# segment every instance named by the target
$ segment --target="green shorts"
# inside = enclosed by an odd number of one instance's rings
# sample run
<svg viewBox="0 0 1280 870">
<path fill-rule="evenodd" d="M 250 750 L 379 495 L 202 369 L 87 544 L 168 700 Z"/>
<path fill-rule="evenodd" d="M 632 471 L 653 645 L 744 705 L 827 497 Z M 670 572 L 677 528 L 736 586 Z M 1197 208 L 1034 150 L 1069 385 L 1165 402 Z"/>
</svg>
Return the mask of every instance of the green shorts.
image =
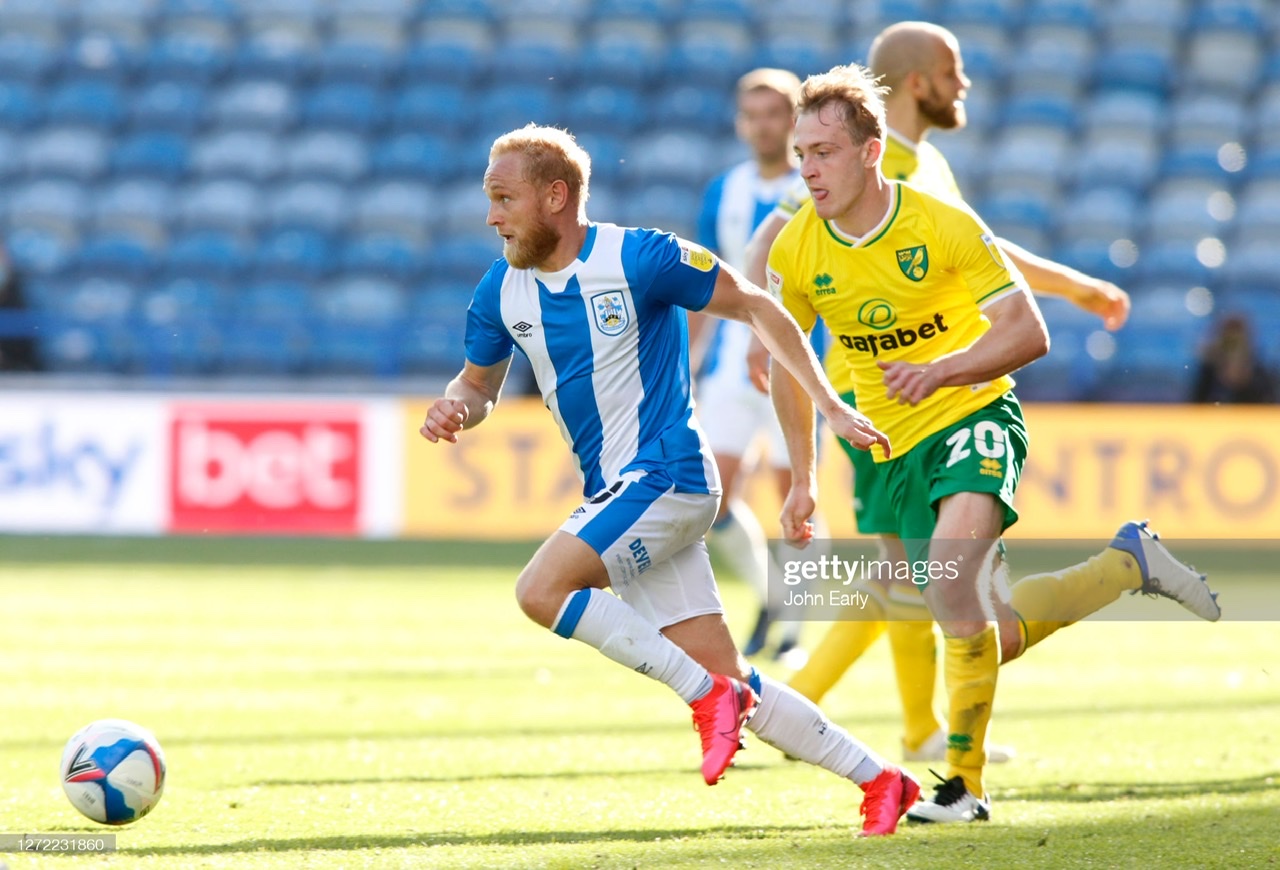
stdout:
<svg viewBox="0 0 1280 870">
<path fill-rule="evenodd" d="M 1011 391 L 948 427 L 930 436 L 903 455 L 877 466 L 881 483 L 887 491 L 889 504 L 897 520 L 897 532 L 903 540 L 926 541 L 932 537 L 936 523 L 938 503 L 947 496 L 963 492 L 992 493 L 1004 507 L 1002 530 L 1010 528 L 1018 519 L 1013 500 L 1027 452 L 1028 437 L 1020 405 Z"/>
<path fill-rule="evenodd" d="M 898 523 L 874 459 L 869 451 L 857 449 L 843 439 L 838 439 L 840 446 L 848 457 L 854 469 L 853 488 L 853 507 L 858 533 L 870 535 L 897 534 Z M 852 392 L 841 397 L 850 404 L 855 404 Z"/>
</svg>

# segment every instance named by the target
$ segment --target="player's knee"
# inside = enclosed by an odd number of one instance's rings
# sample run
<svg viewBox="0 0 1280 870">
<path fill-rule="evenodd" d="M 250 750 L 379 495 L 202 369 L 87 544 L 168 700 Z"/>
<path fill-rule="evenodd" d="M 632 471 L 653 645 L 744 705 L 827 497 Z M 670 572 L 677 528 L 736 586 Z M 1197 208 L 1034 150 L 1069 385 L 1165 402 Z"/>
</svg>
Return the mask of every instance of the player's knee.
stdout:
<svg viewBox="0 0 1280 870">
<path fill-rule="evenodd" d="M 547 582 L 535 572 L 526 569 L 517 580 L 515 594 L 518 605 L 524 614 L 533 621 L 549 629 L 553 625 L 566 596 L 562 590 L 557 590 L 554 585 Z"/>
</svg>

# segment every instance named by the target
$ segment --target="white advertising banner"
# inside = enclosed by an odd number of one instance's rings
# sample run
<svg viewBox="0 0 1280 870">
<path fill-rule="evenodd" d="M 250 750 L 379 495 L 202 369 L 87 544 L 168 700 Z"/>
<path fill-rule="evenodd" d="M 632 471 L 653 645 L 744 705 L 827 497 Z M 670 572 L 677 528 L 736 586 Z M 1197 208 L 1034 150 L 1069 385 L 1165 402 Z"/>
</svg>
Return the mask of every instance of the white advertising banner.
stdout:
<svg viewBox="0 0 1280 870">
<path fill-rule="evenodd" d="M 167 508 L 164 496 L 169 464 L 166 404 L 152 397 L 116 394 L 0 392 L 0 531 L 147 534 L 161 533 L 167 521 Z"/>
</svg>

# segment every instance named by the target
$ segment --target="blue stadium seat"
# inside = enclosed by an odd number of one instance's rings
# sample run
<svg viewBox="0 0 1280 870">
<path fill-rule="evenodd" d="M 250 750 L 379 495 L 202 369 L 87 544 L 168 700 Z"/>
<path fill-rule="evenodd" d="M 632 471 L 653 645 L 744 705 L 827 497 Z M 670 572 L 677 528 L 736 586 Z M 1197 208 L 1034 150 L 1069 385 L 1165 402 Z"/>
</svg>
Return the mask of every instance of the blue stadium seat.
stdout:
<svg viewBox="0 0 1280 870">
<path fill-rule="evenodd" d="M 1127 88 L 1108 88 L 1094 93 L 1081 107 L 1082 127 L 1086 133 L 1110 134 L 1116 131 L 1130 131 L 1153 136 L 1163 134 L 1168 108 L 1165 98 L 1149 92 Z"/>
<path fill-rule="evenodd" d="M 165 324 L 143 323 L 131 323 L 126 331 L 130 339 L 121 363 L 121 368 L 129 374 L 153 377 L 209 375 L 217 372 L 221 351 L 222 339 L 215 322 L 197 318 L 191 318 Z"/>
<path fill-rule="evenodd" d="M 88 214 L 88 204 L 83 186 L 70 181 L 40 179 L 9 190 L 7 198 L 7 225 L 10 230 L 20 227 L 44 228 L 68 236 L 78 233 L 85 222 Z"/>
<path fill-rule="evenodd" d="M 259 130 L 231 130 L 203 137 L 197 140 L 191 158 L 192 171 L 201 176 L 245 179 L 259 183 L 273 179 L 280 171 L 283 160 L 283 150 L 274 134 Z"/>
<path fill-rule="evenodd" d="M 435 244 L 430 253 L 431 277 L 443 282 L 469 283 L 473 288 L 494 261 L 501 256 L 501 240 L 495 236 L 490 237 L 472 234 L 443 238 Z"/>
<path fill-rule="evenodd" d="M 230 66 L 232 44 L 228 36 L 211 30 L 200 30 L 192 28 L 161 33 L 151 44 L 146 61 L 147 77 L 151 79 L 177 79 L 207 84 L 221 77 Z"/>
<path fill-rule="evenodd" d="M 386 278 L 404 283 L 417 279 L 425 270 L 428 264 L 421 246 L 411 238 L 384 231 L 370 234 L 351 235 L 347 237 L 339 256 L 339 264 L 342 271 L 349 276 Z"/>
<path fill-rule="evenodd" d="M 208 281 L 192 278 L 182 278 L 150 286 L 144 289 L 137 303 L 137 307 L 147 322 L 156 326 L 182 323 L 186 321 L 215 321 L 237 307 L 225 286 Z"/>
<path fill-rule="evenodd" d="M 761 35 L 767 39 L 772 34 L 780 34 L 788 40 L 805 32 L 815 35 L 826 33 L 834 35 L 843 32 L 848 18 L 844 3 L 839 0 L 774 0 L 757 8 L 756 13 L 760 23 Z M 782 67 L 792 69 L 803 77 L 807 62 L 794 67 Z M 842 58 L 846 62 L 854 58 Z"/>
<path fill-rule="evenodd" d="M 249 253 L 247 245 L 241 237 L 232 233 L 207 230 L 200 230 L 174 238 L 168 249 L 166 259 L 167 275 L 172 278 L 188 277 L 219 281 L 233 281 L 245 272 L 249 262 Z"/>
<path fill-rule="evenodd" d="M 20 137 L 13 134 L 0 127 L 0 182 L 6 181 L 15 175 L 20 174 L 21 164 L 20 156 L 21 154 Z"/>
<path fill-rule="evenodd" d="M 620 85 L 592 85 L 576 91 L 565 107 L 567 126 L 576 134 L 596 130 L 625 135 L 632 134 L 644 127 L 647 121 L 646 103 L 635 90 Z"/>
<path fill-rule="evenodd" d="M 238 321 L 235 328 L 223 331 L 219 363 L 219 372 L 232 375 L 298 375 L 305 371 L 312 340 L 307 324 L 298 321 L 296 308 L 289 317 L 273 322 L 260 322 L 252 320 Z"/>
<path fill-rule="evenodd" d="M 777 68 L 791 70 L 801 77 L 823 72 L 836 65 L 852 60 L 835 38 L 824 38 L 821 25 L 811 25 L 817 29 L 817 33 L 799 33 L 774 25 L 755 47 L 751 66 Z M 776 4 L 772 4 L 765 8 L 773 9 Z"/>
<path fill-rule="evenodd" d="M 1187 31 L 1198 32 L 1217 30 L 1258 34 L 1266 31 L 1267 23 L 1264 17 L 1264 5 L 1248 0 L 1207 0 L 1193 5 L 1183 20 Z"/>
<path fill-rule="evenodd" d="M 151 26 L 158 13 L 159 0 L 80 0 L 77 10 L 80 28 L 89 28 L 109 24 L 118 26 L 127 24 L 136 27 L 143 28 Z"/>
<path fill-rule="evenodd" d="M 210 111 L 211 117 L 216 124 L 226 128 L 255 129 L 279 133 L 291 128 L 297 119 L 298 111 L 292 90 L 282 82 L 263 80 L 233 82 L 214 97 Z"/>
<path fill-rule="evenodd" d="M 1019 185 L 1009 185 L 990 193 L 975 205 L 975 210 L 997 235 L 1019 241 L 1019 235 L 1029 233 L 1039 237 L 1040 244 L 1027 245 L 1032 249 L 1043 249 L 1043 242 L 1051 230 L 1053 213 L 1056 203 L 1052 197 L 1038 196 Z"/>
<path fill-rule="evenodd" d="M 64 65 L 61 72 L 63 78 L 90 78 L 124 85 L 144 63 L 147 31 L 143 29 L 132 31 L 105 28 L 101 30 L 83 30 L 71 40 L 63 56 Z"/>
<path fill-rule="evenodd" d="M 1031 0 L 1024 13 L 1024 22 L 1029 28 L 1038 25 L 1064 25 L 1087 31 L 1097 27 L 1098 19 L 1094 0 Z"/>
<path fill-rule="evenodd" d="M 133 284 L 113 278 L 92 275 L 70 283 L 63 301 L 63 311 L 69 316 L 83 320 L 121 319 L 132 313 L 135 299 L 135 290 Z"/>
<path fill-rule="evenodd" d="M 1116 130 L 1109 132 L 1099 131 L 1088 137 L 1078 151 L 1070 168 L 1075 183 L 1078 187 L 1111 186 L 1127 187 L 1135 191 L 1144 191 L 1154 179 L 1159 167 L 1160 149 L 1154 136 L 1125 130 Z"/>
<path fill-rule="evenodd" d="M 335 261 L 332 243 L 327 235 L 312 229 L 290 229 L 272 233 L 263 240 L 256 253 L 254 265 L 254 275 L 260 280 L 274 280 L 295 281 L 311 283 L 326 277 L 333 271 Z"/>
<path fill-rule="evenodd" d="M 1211 28 L 1197 28 L 1188 34 L 1183 63 L 1179 71 L 1180 81 L 1184 87 L 1195 89 L 1206 88 L 1233 95 L 1238 99 L 1245 97 L 1258 81 L 1263 71 L 1266 56 L 1264 38 L 1259 31 L 1216 26 Z"/>
<path fill-rule="evenodd" d="M 1177 283 L 1186 288 L 1211 284 L 1216 270 L 1205 265 L 1197 254 L 1197 243 L 1192 240 L 1159 241 L 1143 246 L 1137 267 L 1138 279 L 1147 284 L 1168 284 Z"/>
<path fill-rule="evenodd" d="M 474 93 L 457 84 L 425 83 L 411 86 L 396 91 L 392 100 L 389 116 L 392 129 L 399 132 L 440 135 L 458 135 L 469 127 L 473 113 Z"/>
<path fill-rule="evenodd" d="M 121 174 L 138 175 L 174 181 L 182 177 L 187 171 L 190 157 L 188 139 L 180 134 L 171 132 L 145 132 L 119 141 L 113 154 L 111 163 L 114 171 Z"/>
<path fill-rule="evenodd" d="M 108 373 L 120 370 L 122 361 L 128 357 L 128 332 L 115 324 L 89 321 L 57 323 L 40 341 L 40 356 L 48 371 L 64 373 Z"/>
<path fill-rule="evenodd" d="M 591 7 L 595 20 L 603 22 L 622 21 L 635 21 L 654 22 L 664 26 L 680 20 L 682 13 L 679 4 L 674 4 L 668 0 L 595 0 Z"/>
<path fill-rule="evenodd" d="M 477 18 L 436 21 L 428 18 L 423 34 L 411 42 L 404 55 L 403 74 L 406 81 L 428 83 L 470 85 L 487 73 L 494 43 L 492 28 Z"/>
<path fill-rule="evenodd" d="M 687 238 L 695 238 L 695 225 L 699 207 L 701 188 L 683 184 L 647 184 L 644 188 L 632 192 L 625 201 L 624 213 L 616 222 L 629 226 L 655 228 Z"/>
<path fill-rule="evenodd" d="M 1074 131 L 1078 123 L 1079 105 L 1075 98 L 1059 91 L 1019 91 L 1001 105 L 999 124 L 1003 127 L 1041 127 L 1068 132 Z"/>
<path fill-rule="evenodd" d="M 1 81 L 0 86 L 0 129 L 17 130 L 32 126 L 42 118 L 44 95 L 27 84 L 19 81 Z"/>
<path fill-rule="evenodd" d="M 392 325 L 402 321 L 407 312 L 407 295 L 403 284 L 396 281 L 370 276 L 339 278 L 320 288 L 314 297 L 316 311 L 324 318 L 336 324 L 350 324 L 354 323 Z"/>
<path fill-rule="evenodd" d="M 389 377 L 398 374 L 398 328 L 382 325 L 354 324 L 329 321 L 322 321 L 316 325 L 313 342 L 306 363 L 307 370 L 315 374 L 363 377 Z"/>
<path fill-rule="evenodd" d="M 949 26 L 968 25 L 980 25 L 1002 27 L 1016 27 L 1021 21 L 1022 3 L 1017 0 L 941 0 L 938 16 L 941 21 Z M 962 51 L 965 41 L 961 39 Z"/>
<path fill-rule="evenodd" d="M 622 138 L 606 131 L 588 131 L 579 134 L 575 133 L 575 137 L 580 145 L 590 154 L 592 166 L 591 191 L 595 190 L 597 182 L 612 185 L 621 181 L 623 177 L 627 150 Z M 594 202 L 590 207 L 594 213 Z"/>
<path fill-rule="evenodd" d="M 1139 198 L 1133 191 L 1122 187 L 1099 187 L 1081 191 L 1066 201 L 1058 211 L 1056 234 L 1063 243 L 1084 242 L 1100 242 L 1106 246 L 1118 239 L 1135 239 L 1138 231 Z"/>
<path fill-rule="evenodd" d="M 0 32 L 0 77 L 32 83 L 43 81 L 59 66 L 61 50 L 58 40 L 51 35 L 39 35 L 21 32 Z"/>
<path fill-rule="evenodd" d="M 185 18 L 197 18 L 230 22 L 240 13 L 236 0 L 163 0 L 162 16 L 169 21 Z"/>
<path fill-rule="evenodd" d="M 93 198 L 92 207 L 93 222 L 99 231 L 115 228 L 130 232 L 158 237 L 166 232 L 174 214 L 174 192 L 171 186 L 155 179 L 123 177 L 103 187 Z"/>
<path fill-rule="evenodd" d="M 642 87 L 660 77 L 662 59 L 665 52 L 665 32 L 658 22 L 633 19 L 623 20 L 603 18 L 593 26 L 584 40 L 580 51 L 576 53 L 576 76 L 579 82 L 637 88 Z"/>
<path fill-rule="evenodd" d="M 8 232 L 6 240 L 9 253 L 14 266 L 20 273 L 37 278 L 49 278 L 64 275 L 74 264 L 78 243 L 77 236 L 63 232 L 32 228 L 18 228 Z"/>
<path fill-rule="evenodd" d="M 1133 267 L 1118 265 L 1113 255 L 1113 240 L 1090 238 L 1083 238 L 1060 243 L 1056 247 L 1052 258 L 1092 276 L 1111 281 L 1123 287 L 1132 279 Z"/>
<path fill-rule="evenodd" d="M 311 293 L 303 283 L 293 281 L 271 280 L 251 283 L 244 287 L 237 302 L 237 310 L 247 321 L 263 323 L 298 320 L 312 315 L 313 302 Z"/>
<path fill-rule="evenodd" d="M 277 26 L 249 33 L 240 42 L 234 57 L 234 76 L 240 79 L 267 79 L 279 81 L 295 86 L 312 75 L 317 62 L 316 57 L 318 41 L 296 27 Z"/>
<path fill-rule="evenodd" d="M 1245 107 L 1240 100 L 1224 98 L 1221 92 L 1181 96 L 1172 101 L 1168 108 L 1169 118 L 1167 137 L 1171 145 L 1192 145 L 1196 144 L 1217 145 L 1227 142 L 1244 142 L 1248 132 L 1249 121 Z"/>
<path fill-rule="evenodd" d="M 352 133 L 334 130 L 304 131 L 284 147 L 285 167 L 292 178 L 307 178 L 326 179 L 350 184 L 365 175 L 369 167 L 369 157 L 364 139 Z"/>
<path fill-rule="evenodd" d="M 1225 187 L 1233 185 L 1235 181 L 1234 175 L 1239 174 L 1245 167 L 1243 150 L 1239 151 L 1240 157 L 1234 162 L 1229 152 L 1223 152 L 1218 144 L 1208 143 L 1193 143 L 1166 147 L 1161 158 L 1159 176 L 1164 179 L 1201 179 L 1215 181 Z"/>
<path fill-rule="evenodd" d="M 574 57 L 577 51 L 576 35 L 568 31 L 558 30 L 547 33 L 537 30 L 521 29 L 513 33 L 496 46 L 490 61 L 490 71 L 496 81 L 515 81 L 538 82 L 565 79 L 574 68 Z"/>
<path fill-rule="evenodd" d="M 371 170 L 376 176 L 423 180 L 437 183 L 445 181 L 455 174 L 451 141 L 443 137 L 426 133 L 406 132 L 378 141 L 371 158 Z"/>
<path fill-rule="evenodd" d="M 1055 197 L 1061 182 L 1057 168 L 1063 166 L 1072 147 L 1069 131 L 1063 128 L 1039 126 L 1007 127 L 990 150 L 990 179 L 1003 190 L 1018 188 L 1024 189 L 1031 195 L 1047 198 Z"/>
<path fill-rule="evenodd" d="M 108 229 L 102 234 L 89 237 L 80 248 L 77 254 L 77 268 L 81 274 L 90 277 L 109 277 L 132 281 L 142 281 L 154 273 L 160 256 L 160 247 L 155 237 L 141 234 L 128 234 Z"/>
<path fill-rule="evenodd" d="M 1223 186 L 1208 180 L 1198 179 L 1166 179 L 1156 184 L 1148 195 L 1145 207 L 1145 238 L 1151 242 L 1196 241 L 1203 238 L 1222 236 L 1228 225 L 1213 215 L 1213 198 L 1224 194 Z"/>
<path fill-rule="evenodd" d="M 316 53 L 318 78 L 323 81 L 361 84 L 379 87 L 386 85 L 398 75 L 402 58 L 399 46 L 385 40 L 377 40 L 366 33 L 335 38 L 323 44 Z M 351 13 L 344 2 L 344 12 Z"/>
<path fill-rule="evenodd" d="M 402 27 L 417 15 L 419 4 L 414 0 L 342 0 L 341 4 L 333 11 L 337 17 L 351 19 L 354 23 L 374 22 L 383 27 Z"/>
<path fill-rule="evenodd" d="M 754 9 L 750 0 L 685 0 L 680 5 L 680 22 L 720 22 L 725 21 L 733 23 L 750 22 L 754 16 Z"/>
<path fill-rule="evenodd" d="M 750 69 L 753 58 L 753 40 L 745 22 L 690 22 L 677 30 L 676 38 L 671 42 L 664 62 L 665 80 L 668 88 L 694 84 L 722 96 L 730 91 L 737 78 Z"/>
<path fill-rule="evenodd" d="M 1149 45 L 1137 44 L 1128 41 L 1102 49 L 1095 57 L 1092 74 L 1093 83 L 1096 88 L 1124 89 L 1144 92 L 1159 96 L 1166 95 L 1175 77 L 1173 60 L 1167 52 Z"/>
<path fill-rule="evenodd" d="M 395 180 L 381 182 L 363 189 L 357 194 L 354 210 L 356 227 L 363 232 L 392 232 L 404 237 L 424 240 L 438 221 L 439 206 L 435 190 L 432 186 L 419 182 Z"/>
<path fill-rule="evenodd" d="M 368 85 L 351 83 L 321 84 L 304 95 L 302 102 L 302 119 L 307 126 L 336 128 L 368 135 L 381 127 L 386 117 L 385 99 L 383 91 Z"/>
<path fill-rule="evenodd" d="M 100 132 L 77 127 L 47 127 L 28 136 L 23 144 L 23 164 L 29 174 L 69 178 L 82 182 L 88 182 L 97 179 L 107 167 L 107 140 Z"/>
<path fill-rule="evenodd" d="M 710 129 L 722 128 L 732 123 L 736 108 L 734 101 L 728 97 L 728 92 L 687 84 L 671 89 L 664 89 L 650 107 L 651 121 L 656 129 L 685 130 L 704 134 Z"/>
<path fill-rule="evenodd" d="M 689 131 L 663 131 L 633 138 L 629 148 L 624 171 L 627 177 L 641 185 L 653 183 L 684 183 L 700 191 L 710 179 L 723 168 L 723 158 L 713 145 L 714 140 L 705 135 Z"/>
<path fill-rule="evenodd" d="M 313 229 L 326 233 L 336 233 L 345 228 L 349 218 L 349 203 L 347 193 L 343 186 L 331 182 L 303 181 L 280 185 L 270 191 L 266 201 L 271 224 L 275 229 L 289 229 L 294 228 Z"/>
<path fill-rule="evenodd" d="M 187 230 L 208 229 L 239 233 L 251 231 L 262 217 L 263 203 L 259 187 L 248 181 L 237 179 L 220 179 L 195 183 L 182 190 L 178 198 L 178 210 L 182 226 Z"/>
<path fill-rule="evenodd" d="M 524 125 L 529 122 L 554 123 L 560 112 L 560 101 L 554 88 L 540 82 L 524 84 L 499 84 L 484 90 L 479 96 L 476 112 L 476 118 L 482 133 L 496 135 Z"/>
<path fill-rule="evenodd" d="M 1235 239 L 1240 242 L 1260 241 L 1280 239 L 1280 199 L 1276 199 L 1280 191 L 1280 178 L 1254 181 L 1239 197 L 1235 217 Z"/>
<path fill-rule="evenodd" d="M 208 97 L 204 87 L 192 82 L 160 81 L 146 85 L 135 91 L 131 101 L 131 121 L 136 128 L 157 128 L 189 133 L 195 131 L 203 122 L 207 111 Z"/>
</svg>

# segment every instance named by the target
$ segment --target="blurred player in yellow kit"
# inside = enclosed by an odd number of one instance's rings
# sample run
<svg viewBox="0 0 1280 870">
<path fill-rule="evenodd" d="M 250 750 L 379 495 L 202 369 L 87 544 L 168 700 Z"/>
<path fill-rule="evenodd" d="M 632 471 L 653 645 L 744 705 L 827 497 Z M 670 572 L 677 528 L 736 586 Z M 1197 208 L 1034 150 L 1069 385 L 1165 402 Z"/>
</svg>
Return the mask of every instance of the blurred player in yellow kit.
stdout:
<svg viewBox="0 0 1280 870">
<path fill-rule="evenodd" d="M 872 448 L 896 535 L 906 543 L 914 581 L 944 633 L 944 676 L 949 698 L 946 778 L 907 815 L 918 822 L 965 822 L 988 819 L 991 810 L 982 779 L 998 666 L 1056 631 L 1133 590 L 1169 597 L 1204 619 L 1215 620 L 1221 613 L 1202 576 L 1173 557 L 1140 523 L 1126 523 L 1102 553 L 1079 565 L 1021 580 L 1007 600 L 996 593 L 1004 559 L 999 536 L 1018 519 L 1013 500 L 1027 448 L 1027 433 L 1009 374 L 1048 351 L 1048 332 L 1020 273 L 1009 267 L 986 226 L 961 200 L 938 198 L 912 185 L 889 180 L 880 172 L 886 131 L 881 89 L 863 68 L 849 65 L 805 81 L 797 109 L 796 148 L 811 198 L 779 234 L 768 256 L 767 284 L 806 331 L 821 317 L 832 331 L 829 371 L 847 373 L 860 407 L 889 437 L 894 454 Z M 774 401 L 791 456 L 793 485 L 781 514 L 787 540 L 805 540 L 816 501 L 814 408 L 792 377 L 781 370 L 771 379 Z M 950 574 L 934 575 L 932 566 L 946 566 Z"/>
</svg>

